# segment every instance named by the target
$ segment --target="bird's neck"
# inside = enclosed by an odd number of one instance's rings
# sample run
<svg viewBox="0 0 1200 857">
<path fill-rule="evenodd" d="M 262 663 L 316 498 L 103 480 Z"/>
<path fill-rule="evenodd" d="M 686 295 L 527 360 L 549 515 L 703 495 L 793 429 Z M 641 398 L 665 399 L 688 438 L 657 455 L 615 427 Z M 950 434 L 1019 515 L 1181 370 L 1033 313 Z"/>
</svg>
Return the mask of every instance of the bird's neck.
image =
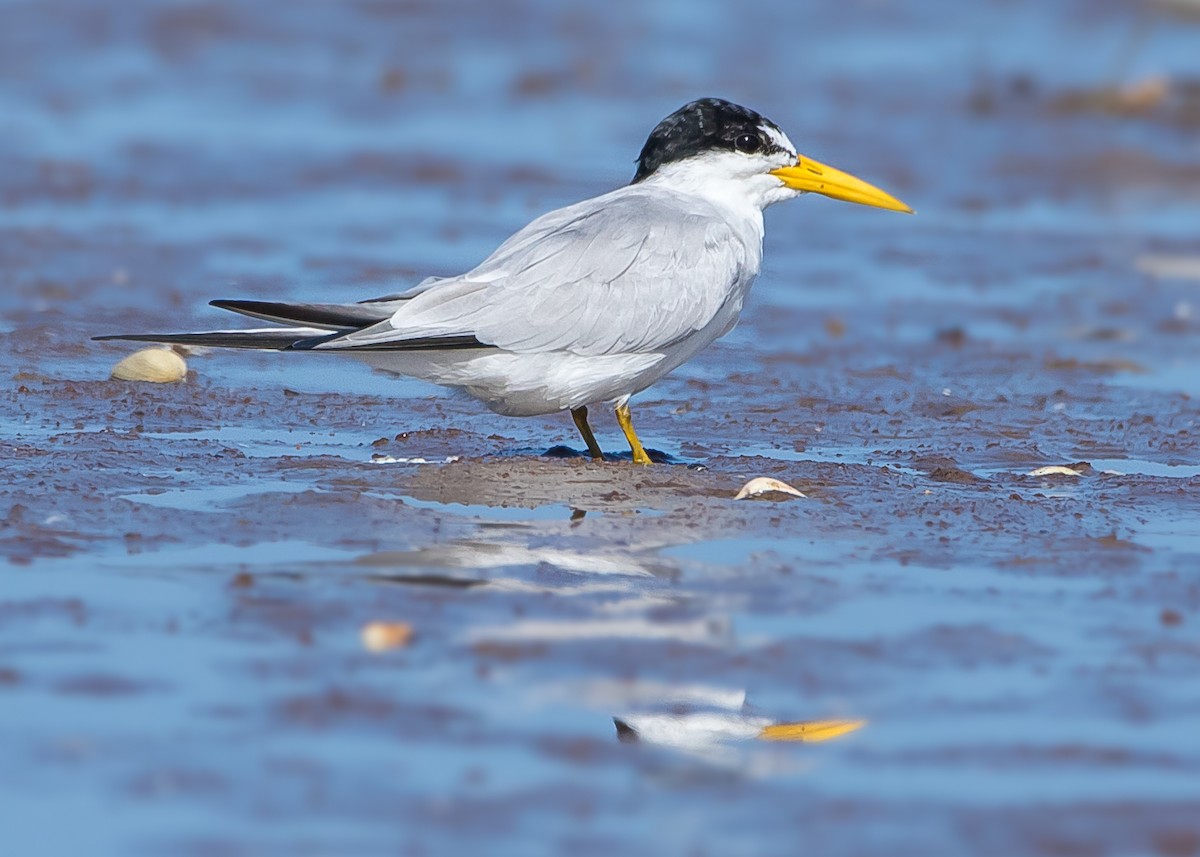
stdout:
<svg viewBox="0 0 1200 857">
<path fill-rule="evenodd" d="M 767 175 L 761 189 L 754 186 L 753 179 L 717 177 L 696 171 L 664 167 L 638 185 L 645 188 L 656 187 L 683 196 L 699 199 L 720 211 L 727 220 L 738 228 L 739 233 L 753 235 L 761 243 L 764 228 L 762 211 L 764 206 L 760 200 L 760 190 L 765 194 L 777 181 Z"/>
</svg>

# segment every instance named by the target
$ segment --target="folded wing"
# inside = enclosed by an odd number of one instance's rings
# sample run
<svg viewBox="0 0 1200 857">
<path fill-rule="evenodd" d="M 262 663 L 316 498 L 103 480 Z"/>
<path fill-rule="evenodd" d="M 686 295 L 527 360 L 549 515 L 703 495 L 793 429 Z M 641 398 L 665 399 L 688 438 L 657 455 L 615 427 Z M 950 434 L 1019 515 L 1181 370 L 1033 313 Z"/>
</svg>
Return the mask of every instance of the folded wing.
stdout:
<svg viewBox="0 0 1200 857">
<path fill-rule="evenodd" d="M 547 214 L 512 237 L 479 267 L 465 275 L 425 284 L 387 307 L 395 311 L 388 319 L 314 344 L 315 349 L 404 349 L 409 341 L 468 341 L 520 353 L 563 351 L 585 356 L 658 351 L 709 325 L 731 297 L 731 285 L 745 274 L 749 251 L 716 211 L 700 200 L 624 188 L 612 194 Z"/>
</svg>

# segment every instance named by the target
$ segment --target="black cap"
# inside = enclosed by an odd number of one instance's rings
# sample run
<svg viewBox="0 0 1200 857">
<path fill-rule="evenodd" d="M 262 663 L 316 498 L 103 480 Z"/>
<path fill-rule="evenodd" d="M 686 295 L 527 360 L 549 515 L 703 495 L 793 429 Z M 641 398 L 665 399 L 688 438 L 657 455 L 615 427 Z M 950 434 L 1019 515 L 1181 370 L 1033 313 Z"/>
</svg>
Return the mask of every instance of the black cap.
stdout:
<svg viewBox="0 0 1200 857">
<path fill-rule="evenodd" d="M 634 183 L 644 180 L 665 164 L 676 162 L 710 151 L 741 151 L 748 154 L 778 152 L 783 151 L 777 142 L 762 132 L 765 127 L 779 132 L 778 126 L 755 111 L 722 99 L 704 98 L 685 105 L 661 121 L 649 136 L 639 155 Z"/>
</svg>

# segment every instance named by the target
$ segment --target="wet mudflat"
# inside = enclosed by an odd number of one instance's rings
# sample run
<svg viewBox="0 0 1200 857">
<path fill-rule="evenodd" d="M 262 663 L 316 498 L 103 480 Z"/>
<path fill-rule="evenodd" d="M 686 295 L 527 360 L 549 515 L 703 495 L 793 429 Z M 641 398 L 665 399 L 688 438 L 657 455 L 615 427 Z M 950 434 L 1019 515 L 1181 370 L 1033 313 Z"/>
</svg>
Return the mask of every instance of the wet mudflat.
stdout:
<svg viewBox="0 0 1200 857">
<path fill-rule="evenodd" d="M 1149 105 L 1078 97 L 1108 83 L 1136 15 L 1120 3 L 912 10 L 892 3 L 806 11 L 805 28 L 839 34 L 797 45 L 785 4 L 699 14 L 693 5 L 575 10 L 370 3 L 277 7 L 216 2 L 95 6 L 44 0 L 0 3 L 0 108 L 10 124 L 0 147 L 0 533 L 0 840 L 11 853 L 168 854 L 866 854 L 1200 854 L 1200 582 L 1199 188 L 1192 90 L 1176 82 Z M 677 463 L 649 468 L 586 461 L 568 417 L 498 418 L 471 402 L 331 356 L 232 353 L 191 354 L 185 383 L 153 386 L 108 379 L 127 347 L 88 341 L 101 333 L 225 325 L 210 297 L 349 300 L 468 268 L 533 215 L 621 184 L 648 128 L 684 100 L 724 94 L 771 114 L 807 153 L 892 189 L 920 212 L 912 219 L 810 198 L 769 212 L 765 268 L 738 330 L 633 402 L 641 437 Z M 1195 30 L 1156 21 L 1123 74 L 1192 74 Z M 864 727 L 824 744 L 756 739 L 762 723 L 866 719 Z M 411 624 L 407 646 L 369 652 L 360 630 L 375 621 Z M 731 500 L 756 475 L 786 480 L 806 498 Z M 614 420 L 592 410 L 602 446 L 624 451 Z"/>
</svg>

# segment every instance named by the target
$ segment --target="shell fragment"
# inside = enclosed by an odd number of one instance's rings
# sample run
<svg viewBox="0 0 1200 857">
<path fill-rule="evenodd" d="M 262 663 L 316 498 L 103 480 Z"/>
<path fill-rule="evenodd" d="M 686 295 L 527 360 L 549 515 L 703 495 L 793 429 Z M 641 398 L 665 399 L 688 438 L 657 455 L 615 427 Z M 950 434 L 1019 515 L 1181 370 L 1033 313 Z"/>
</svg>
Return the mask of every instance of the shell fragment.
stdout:
<svg viewBox="0 0 1200 857">
<path fill-rule="evenodd" d="M 757 477 L 746 483 L 735 496 L 735 500 L 752 498 L 769 493 L 776 493 L 803 498 L 807 496 L 789 484 L 773 478 L 767 477 Z"/>
</svg>

